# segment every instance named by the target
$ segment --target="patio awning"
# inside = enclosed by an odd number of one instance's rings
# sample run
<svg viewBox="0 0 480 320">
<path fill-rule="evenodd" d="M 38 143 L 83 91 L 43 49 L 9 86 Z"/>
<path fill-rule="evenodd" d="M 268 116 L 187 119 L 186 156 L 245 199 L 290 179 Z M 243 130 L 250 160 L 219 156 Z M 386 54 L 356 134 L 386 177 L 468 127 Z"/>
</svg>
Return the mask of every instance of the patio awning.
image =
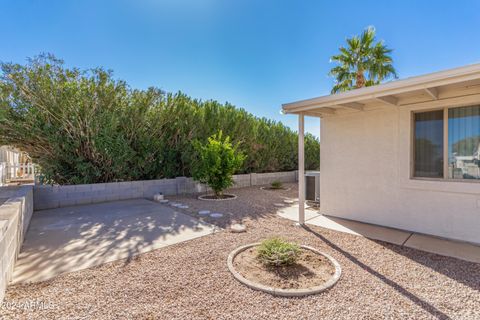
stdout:
<svg viewBox="0 0 480 320">
<path fill-rule="evenodd" d="M 428 105 L 433 107 L 437 104 L 444 103 L 445 100 L 455 100 L 455 98 L 469 96 L 472 101 L 478 101 L 480 97 L 480 63 L 457 68 L 389 82 L 374 86 L 357 89 L 346 92 L 283 104 L 282 109 L 285 114 L 303 114 L 309 116 L 320 117 L 352 112 L 356 112 L 385 107 L 399 107 L 407 105 Z"/>
</svg>

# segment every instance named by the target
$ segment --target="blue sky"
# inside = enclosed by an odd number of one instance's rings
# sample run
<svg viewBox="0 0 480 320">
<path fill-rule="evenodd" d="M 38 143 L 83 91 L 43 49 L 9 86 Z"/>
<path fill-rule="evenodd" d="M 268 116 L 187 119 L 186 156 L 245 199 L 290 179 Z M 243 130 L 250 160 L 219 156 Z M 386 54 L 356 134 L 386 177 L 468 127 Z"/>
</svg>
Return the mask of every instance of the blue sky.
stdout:
<svg viewBox="0 0 480 320">
<path fill-rule="evenodd" d="M 282 103 L 328 94 L 333 82 L 327 75 L 331 66 L 329 59 L 349 36 L 360 33 L 365 27 L 372 25 L 377 29 L 378 38 L 385 40 L 387 45 L 395 50 L 393 54 L 395 65 L 401 78 L 477 62 L 480 62 L 480 1 L 340 1 L 226 0 L 176 0 L 48 1 L 2 0 L 0 15 L 0 60 L 24 63 L 25 59 L 41 52 L 50 52 L 63 59 L 68 65 L 86 68 L 100 66 L 114 70 L 115 77 L 125 80 L 134 88 L 154 86 L 173 92 L 180 90 L 196 98 L 226 101 L 246 109 L 256 115 L 279 120 L 296 129 L 296 117 L 280 115 L 279 110 Z M 306 130 L 318 136 L 318 119 L 309 119 L 306 124 Z"/>
</svg>

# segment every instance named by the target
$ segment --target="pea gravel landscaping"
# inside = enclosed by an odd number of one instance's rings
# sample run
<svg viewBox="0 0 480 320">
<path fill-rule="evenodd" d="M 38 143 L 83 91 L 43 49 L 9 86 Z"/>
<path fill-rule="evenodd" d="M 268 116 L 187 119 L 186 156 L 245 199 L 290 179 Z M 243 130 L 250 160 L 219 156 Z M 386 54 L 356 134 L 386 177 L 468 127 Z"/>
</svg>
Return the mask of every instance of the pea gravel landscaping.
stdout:
<svg viewBox="0 0 480 320">
<path fill-rule="evenodd" d="M 296 186 L 292 184 L 290 190 L 260 190 L 256 187 L 233 190 L 238 199 L 222 202 L 210 202 L 198 200 L 193 196 L 178 197 L 170 199 L 190 206 L 182 211 L 224 228 L 233 223 L 243 223 L 248 227 L 245 233 L 231 233 L 226 229 L 217 233 L 90 269 L 63 275 L 41 283 L 9 286 L 1 315 L 7 319 L 29 318 L 48 319 L 70 318 L 77 319 L 480 319 L 480 265 L 355 236 L 316 227 L 304 229 L 294 226 L 291 221 L 277 217 L 275 204 L 296 197 Z M 269 236 L 278 236 L 314 247 L 333 256 L 342 266 L 342 277 L 334 287 L 322 294 L 301 298 L 282 298 L 249 289 L 234 279 L 227 269 L 226 260 L 229 253 L 240 245 L 260 241 Z M 20 303 L 33 300 L 41 301 L 54 307 L 32 311 L 10 307 L 5 309 L 5 303 Z M 199 210 L 224 213 L 221 218 L 198 215 Z"/>
</svg>

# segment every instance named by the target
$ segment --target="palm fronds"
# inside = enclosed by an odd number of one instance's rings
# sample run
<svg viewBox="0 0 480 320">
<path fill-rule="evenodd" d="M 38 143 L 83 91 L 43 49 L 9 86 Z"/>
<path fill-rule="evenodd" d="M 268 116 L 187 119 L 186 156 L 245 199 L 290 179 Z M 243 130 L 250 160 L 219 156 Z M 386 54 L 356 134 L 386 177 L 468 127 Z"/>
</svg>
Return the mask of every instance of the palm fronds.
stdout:
<svg viewBox="0 0 480 320">
<path fill-rule="evenodd" d="M 347 46 L 339 48 L 340 53 L 331 57 L 331 61 L 338 64 L 330 70 L 329 75 L 335 77 L 335 83 L 331 91 L 332 94 L 366 86 L 375 85 L 391 78 L 397 78 L 397 74 L 393 64 L 393 60 L 391 56 L 392 50 L 385 46 L 383 41 L 375 42 L 375 30 L 372 26 L 363 31 L 360 36 L 355 36 L 346 39 Z"/>
</svg>

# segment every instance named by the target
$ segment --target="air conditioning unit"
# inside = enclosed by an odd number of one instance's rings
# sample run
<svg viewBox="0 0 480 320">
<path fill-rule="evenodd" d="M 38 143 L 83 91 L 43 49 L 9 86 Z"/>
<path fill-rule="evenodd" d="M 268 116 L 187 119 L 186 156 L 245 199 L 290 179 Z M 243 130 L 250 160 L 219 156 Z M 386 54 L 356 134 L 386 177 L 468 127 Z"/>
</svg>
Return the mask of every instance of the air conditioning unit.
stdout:
<svg viewBox="0 0 480 320">
<path fill-rule="evenodd" d="M 320 171 L 306 171 L 305 174 L 305 185 L 306 183 L 305 190 L 305 200 L 320 202 Z"/>
</svg>

